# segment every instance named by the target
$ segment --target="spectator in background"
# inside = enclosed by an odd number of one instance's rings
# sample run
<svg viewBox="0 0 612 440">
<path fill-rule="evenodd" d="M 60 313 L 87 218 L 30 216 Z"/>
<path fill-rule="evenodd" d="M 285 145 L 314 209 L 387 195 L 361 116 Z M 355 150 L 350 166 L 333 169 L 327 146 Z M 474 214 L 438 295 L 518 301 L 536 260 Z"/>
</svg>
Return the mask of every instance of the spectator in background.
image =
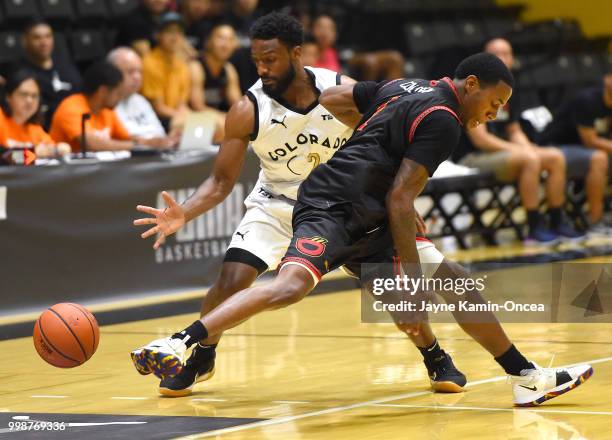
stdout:
<svg viewBox="0 0 612 440">
<path fill-rule="evenodd" d="M 84 115 L 91 115 L 86 122 L 86 132 L 87 148 L 91 150 L 124 150 L 132 148 L 134 144 L 125 128 L 118 118 L 113 109 L 121 99 L 121 84 L 123 79 L 121 71 L 113 65 L 105 61 L 100 61 L 89 67 L 84 75 L 83 93 L 70 96 L 62 101 L 53 117 L 50 134 L 53 139 L 59 142 L 66 142 L 70 144 L 73 152 L 81 151 L 81 124 Z"/>
<path fill-rule="evenodd" d="M 0 146 L 7 148 L 34 148 L 37 157 L 50 157 L 70 153 L 70 145 L 63 143 L 56 143 L 43 128 L 40 124 L 42 117 L 40 110 L 40 88 L 35 75 L 29 70 L 18 70 L 8 77 L 4 90 L 5 94 L 0 106 Z"/>
<path fill-rule="evenodd" d="M 608 70 L 601 84 L 580 91 L 575 97 L 560 107 L 554 116 L 553 120 L 545 129 L 541 136 L 541 142 L 546 143 L 553 143 L 559 145 L 574 162 L 575 171 L 586 176 L 586 190 L 589 207 L 589 218 L 592 224 L 592 232 L 611 233 L 610 225 L 603 220 L 605 188 L 608 180 L 609 156 L 612 152 L 612 140 L 610 136 L 612 111 L 612 70 Z"/>
<path fill-rule="evenodd" d="M 302 47 L 302 62 L 304 66 L 315 66 L 319 59 L 320 55 L 319 48 L 317 44 L 315 39 L 310 35 L 306 35 L 303 42 Z"/>
<path fill-rule="evenodd" d="M 481 125 L 467 132 L 469 140 L 464 149 L 460 164 L 495 173 L 497 179 L 504 182 L 518 181 L 518 188 L 523 206 L 527 212 L 528 234 L 526 244 L 555 242 L 559 237 L 574 239 L 582 235 L 569 226 L 563 217 L 563 208 L 565 200 L 566 180 L 566 163 L 562 151 L 553 147 L 538 147 L 529 140 L 523 131 L 519 122 L 520 110 L 517 90 L 505 106 L 499 108 L 496 120 Z M 485 51 L 498 56 L 510 70 L 513 64 L 512 48 L 506 40 L 495 39 L 486 44 Z M 546 171 L 546 195 L 549 218 L 549 227 L 544 223 L 539 210 L 540 201 L 539 190 L 542 171 Z"/>
<path fill-rule="evenodd" d="M 119 47 L 111 51 L 106 59 L 120 69 L 123 75 L 122 99 L 114 109 L 119 119 L 132 137 L 149 140 L 149 144 L 154 143 L 161 147 L 170 147 L 177 144 L 178 136 L 174 135 L 167 137 L 163 127 L 151 105 L 143 96 L 138 93 L 142 85 L 142 62 L 139 56 L 133 49 L 126 47 Z"/>
<path fill-rule="evenodd" d="M 207 106 L 225 113 L 228 109 L 241 98 L 241 93 L 238 73 L 233 65 L 229 61 L 237 46 L 237 40 L 235 32 L 231 26 L 226 24 L 217 24 L 212 29 L 205 42 L 205 48 L 198 62 L 192 63 L 191 74 L 192 82 L 191 105 L 194 110 L 204 110 Z"/>
<path fill-rule="evenodd" d="M 130 46 L 142 56 L 147 55 L 155 44 L 155 35 L 162 16 L 169 10 L 170 0 L 142 0 L 140 6 L 123 18 L 119 24 L 119 29 L 117 39 L 118 43 L 122 45 Z"/>
<path fill-rule="evenodd" d="M 191 90 L 189 66 L 182 56 L 182 43 L 184 39 L 184 25 L 180 15 L 169 11 L 161 19 L 156 37 L 158 44 L 152 51 L 143 58 L 143 79 L 142 94 L 151 101 L 156 112 L 163 124 L 170 128 L 181 125 L 188 110 L 187 104 Z"/>
<path fill-rule="evenodd" d="M 43 117 L 43 124 L 45 128 L 49 126 L 54 112 L 61 101 L 66 97 L 81 90 L 82 84 L 81 76 L 75 65 L 66 56 L 59 59 L 54 52 L 54 37 L 52 28 L 43 20 L 34 20 L 25 27 L 22 36 L 22 43 L 24 50 L 24 60 L 20 63 L 19 68 L 27 68 L 33 72 L 39 85 L 41 94 L 41 110 Z"/>
<path fill-rule="evenodd" d="M 329 15 L 320 15 L 313 21 L 312 34 L 318 45 L 320 54 L 319 59 L 315 67 L 320 67 L 329 69 L 339 73 L 342 71 L 338 54 L 335 48 L 337 37 L 337 31 L 335 22 Z"/>
</svg>

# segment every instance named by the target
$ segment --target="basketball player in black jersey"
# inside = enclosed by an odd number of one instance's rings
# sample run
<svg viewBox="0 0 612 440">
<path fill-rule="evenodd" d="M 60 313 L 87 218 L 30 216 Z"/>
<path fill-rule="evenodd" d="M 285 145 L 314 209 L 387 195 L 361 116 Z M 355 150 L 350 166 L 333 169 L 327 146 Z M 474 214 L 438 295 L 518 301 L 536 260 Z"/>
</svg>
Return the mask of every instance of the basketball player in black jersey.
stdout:
<svg viewBox="0 0 612 440">
<path fill-rule="evenodd" d="M 506 104 L 512 93 L 513 76 L 498 58 L 489 54 L 477 54 L 464 60 L 457 68 L 454 80 L 446 79 L 438 81 L 406 80 L 338 86 L 322 92 L 321 103 L 340 120 L 350 122 L 360 113 L 365 113 L 353 136 L 330 161 L 316 168 L 302 184 L 293 213 L 293 238 L 274 281 L 238 292 L 183 331 L 140 353 L 155 374 L 162 376 L 180 361 L 187 347 L 211 335 L 216 335 L 239 324 L 260 312 L 290 305 L 304 298 L 324 274 L 344 264 L 368 283 L 374 277 L 388 277 L 385 267 L 399 260 L 405 273 L 419 279 L 419 258 L 416 246 L 416 214 L 413 203 L 439 164 L 448 157 L 458 142 L 462 125 L 468 129 L 495 118 L 498 108 Z M 478 324 L 478 319 L 464 320 L 459 315 L 459 324 L 491 353 L 512 379 L 515 406 L 533 406 L 574 388 L 593 374 L 591 366 L 583 365 L 562 370 L 544 369 L 529 361 L 511 344 L 494 316 L 482 316 L 486 324 Z M 420 323 L 427 318 L 421 312 L 396 315 L 398 326 L 410 334 L 419 334 Z M 360 274 L 361 266 L 367 264 L 389 263 L 378 272 Z M 461 270 L 457 265 L 443 264 L 439 270 L 450 275 Z M 469 300 L 484 302 L 474 291 Z M 408 300 L 419 303 L 424 293 Z M 446 301 L 458 301 L 456 295 L 450 295 Z"/>
<path fill-rule="evenodd" d="M 149 218 L 136 220 L 135 225 L 156 225 L 142 234 L 143 239 L 158 234 L 154 247 L 158 248 L 165 238 L 180 229 L 184 224 L 221 203 L 231 191 L 239 175 L 249 142 L 258 126 L 259 113 L 252 94 L 243 96 L 228 112 L 225 137 L 217 155 L 212 173 L 189 199 L 179 206 L 166 192 L 162 193 L 167 205 L 167 209 L 139 206 L 138 210 L 153 215 Z M 302 27 L 296 19 L 285 14 L 272 13 L 258 19 L 251 30 L 252 43 L 251 52 L 267 95 L 272 99 L 301 111 L 317 104 L 319 92 L 301 62 Z M 225 300 L 237 292 L 250 286 L 260 274 L 277 267 L 268 267 L 265 248 L 253 252 L 230 245 L 215 283 L 203 298 L 201 315 L 208 313 Z M 184 367 L 177 376 L 164 378 L 160 383 L 159 392 L 165 396 L 180 397 L 190 394 L 195 383 L 210 379 L 214 375 L 217 344 L 221 337 L 220 333 L 203 339 L 200 344 L 195 345 Z M 460 392 L 467 379 L 454 365 L 451 358 L 440 346 L 426 323 L 423 327 L 423 335 L 408 335 L 423 356 L 432 387 L 437 391 L 448 392 Z M 270 124 L 287 129 L 285 116 L 271 119 Z M 355 81 L 343 75 L 336 75 L 336 81 L 340 84 L 351 84 Z M 310 124 L 309 118 L 315 118 L 310 111 L 303 115 L 305 126 Z M 272 219 L 272 227 L 278 228 L 279 219 Z M 253 238 L 259 231 L 254 229 L 246 238 Z M 279 138 L 281 144 L 292 141 Z M 285 250 L 289 243 L 287 239 L 283 244 Z M 268 221 L 260 218 L 259 223 Z"/>
</svg>

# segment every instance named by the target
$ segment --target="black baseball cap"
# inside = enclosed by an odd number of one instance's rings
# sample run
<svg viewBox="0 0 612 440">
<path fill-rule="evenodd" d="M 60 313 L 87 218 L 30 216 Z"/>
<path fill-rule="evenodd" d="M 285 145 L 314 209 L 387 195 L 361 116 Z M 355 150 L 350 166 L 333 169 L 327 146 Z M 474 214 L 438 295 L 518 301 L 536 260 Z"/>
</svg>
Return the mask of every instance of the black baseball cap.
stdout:
<svg viewBox="0 0 612 440">
<path fill-rule="evenodd" d="M 157 28 L 158 31 L 163 31 L 168 27 L 172 25 L 179 25 L 184 32 L 185 28 L 185 24 L 181 15 L 175 12 L 165 12 L 160 18 Z"/>
</svg>

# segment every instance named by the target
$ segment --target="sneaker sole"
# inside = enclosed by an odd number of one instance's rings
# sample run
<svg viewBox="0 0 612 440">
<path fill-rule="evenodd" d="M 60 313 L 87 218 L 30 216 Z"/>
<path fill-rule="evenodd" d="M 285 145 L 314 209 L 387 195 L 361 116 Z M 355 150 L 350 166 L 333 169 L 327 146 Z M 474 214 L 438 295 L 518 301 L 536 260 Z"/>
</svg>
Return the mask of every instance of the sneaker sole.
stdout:
<svg viewBox="0 0 612 440">
<path fill-rule="evenodd" d="M 459 393 L 464 392 L 464 388 L 458 384 L 450 381 L 430 381 L 431 386 L 434 392 L 443 393 Z"/>
<path fill-rule="evenodd" d="M 146 361 L 142 355 L 142 350 L 138 349 L 130 353 L 132 361 L 134 365 L 139 374 L 144 375 L 148 375 L 152 373 L 150 366 L 146 362 Z"/>
<path fill-rule="evenodd" d="M 517 407 L 533 407 L 538 406 L 545 402 L 568 392 L 574 389 L 583 383 L 587 380 L 592 376 L 594 371 L 592 367 L 575 379 L 572 383 L 558 390 L 554 390 L 547 393 L 537 399 L 533 401 L 525 403 L 515 403 L 514 406 Z"/>
<path fill-rule="evenodd" d="M 558 238 L 550 241 L 538 241 L 534 239 L 524 239 L 522 243 L 525 247 L 547 246 L 557 246 L 562 243 L 562 239 Z"/>
<path fill-rule="evenodd" d="M 214 376 L 215 372 L 215 367 L 211 371 L 203 375 L 197 377 L 193 384 L 187 388 L 179 390 L 174 390 L 169 388 L 163 387 L 159 387 L 158 392 L 162 395 L 170 397 L 183 397 L 191 395 L 193 391 L 192 391 L 195 384 L 206 381 L 210 379 Z"/>
<path fill-rule="evenodd" d="M 161 379 L 168 377 L 172 377 L 180 373 L 183 367 L 180 359 L 173 355 L 166 353 L 161 353 L 156 350 L 152 350 L 145 348 L 132 352 L 132 359 L 137 370 L 142 374 L 148 374 L 152 373 L 157 377 Z"/>
</svg>

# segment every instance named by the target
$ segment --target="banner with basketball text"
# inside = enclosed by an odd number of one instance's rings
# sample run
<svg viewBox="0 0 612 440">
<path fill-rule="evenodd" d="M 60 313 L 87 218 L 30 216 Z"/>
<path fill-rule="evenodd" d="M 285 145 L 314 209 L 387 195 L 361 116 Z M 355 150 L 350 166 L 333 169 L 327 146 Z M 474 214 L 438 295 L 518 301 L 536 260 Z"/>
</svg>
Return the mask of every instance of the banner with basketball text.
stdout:
<svg viewBox="0 0 612 440">
<path fill-rule="evenodd" d="M 2 248 L 0 270 L 0 302 L 3 313 L 62 302 L 89 302 L 127 295 L 142 295 L 209 285 L 213 282 L 228 243 L 244 212 L 243 202 L 257 180 L 259 164 L 255 155 L 249 153 L 239 180 L 232 192 L 222 204 L 189 224 L 165 242 L 157 251 L 152 248 L 154 238 L 143 240 L 139 235 L 148 228 L 133 226 L 133 219 L 147 216 L 135 210 L 137 204 L 165 208 L 160 192 L 165 189 L 181 204 L 211 172 L 215 155 L 197 152 L 108 162 L 86 160 L 47 166 L 25 167 L 0 167 L 0 242 Z"/>
</svg>

